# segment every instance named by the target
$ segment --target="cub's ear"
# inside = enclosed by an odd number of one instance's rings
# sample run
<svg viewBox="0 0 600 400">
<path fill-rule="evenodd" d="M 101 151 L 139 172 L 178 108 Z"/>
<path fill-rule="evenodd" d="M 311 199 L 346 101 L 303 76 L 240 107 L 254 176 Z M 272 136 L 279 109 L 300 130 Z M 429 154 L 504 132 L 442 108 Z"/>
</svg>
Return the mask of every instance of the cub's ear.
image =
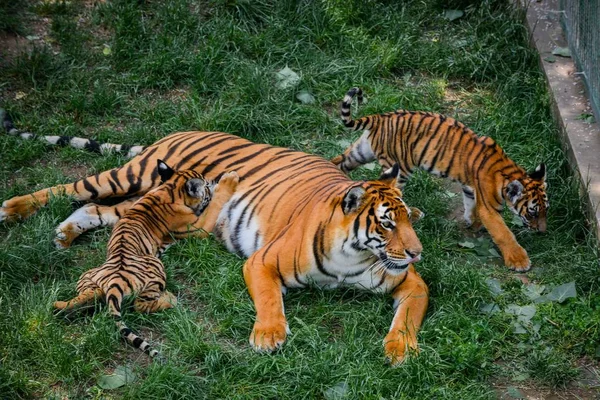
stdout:
<svg viewBox="0 0 600 400">
<path fill-rule="evenodd" d="M 186 193 L 191 197 L 200 199 L 204 197 L 205 191 L 206 181 L 201 179 L 195 178 L 187 181 L 185 185 Z"/>
<path fill-rule="evenodd" d="M 400 164 L 396 163 L 389 169 L 384 171 L 379 178 L 379 181 L 383 182 L 391 186 L 396 186 L 396 183 L 399 171 L 399 165 Z"/>
<path fill-rule="evenodd" d="M 161 179 L 162 184 L 163 183 L 167 181 L 174 175 L 175 171 L 171 168 L 165 163 L 161 160 L 157 160 L 157 165 L 158 173 Z"/>
<path fill-rule="evenodd" d="M 346 215 L 355 211 L 359 208 L 362 203 L 362 198 L 366 192 L 364 188 L 360 186 L 355 186 L 348 191 L 344 197 L 342 203 L 342 207 L 343 211 Z"/>
<path fill-rule="evenodd" d="M 425 215 L 426 214 L 419 209 L 415 207 L 410 207 L 410 213 L 409 218 L 412 224 L 418 221 L 424 217 Z"/>
<path fill-rule="evenodd" d="M 536 180 L 541 181 L 545 181 L 546 177 L 546 168 L 544 163 L 542 163 L 536 167 L 534 171 L 528 174 L 530 178 Z"/>
<path fill-rule="evenodd" d="M 508 196 L 511 202 L 514 203 L 522 196 L 522 193 L 524 188 L 522 184 L 522 183 L 517 180 L 513 180 L 507 185 L 506 190 Z"/>
</svg>

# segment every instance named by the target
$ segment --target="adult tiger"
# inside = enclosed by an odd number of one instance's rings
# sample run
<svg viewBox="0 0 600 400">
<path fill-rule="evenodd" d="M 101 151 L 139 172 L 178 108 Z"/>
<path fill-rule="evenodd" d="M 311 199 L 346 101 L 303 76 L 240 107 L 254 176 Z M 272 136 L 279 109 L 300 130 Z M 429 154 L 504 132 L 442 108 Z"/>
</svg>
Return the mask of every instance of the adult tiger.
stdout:
<svg viewBox="0 0 600 400">
<path fill-rule="evenodd" d="M 404 184 L 416 168 L 421 168 L 438 176 L 450 178 L 462 184 L 464 209 L 464 217 L 467 223 L 477 229 L 483 224 L 502 253 L 505 265 L 517 271 L 528 271 L 531 265 L 527 252 L 518 244 L 515 237 L 505 223 L 500 213 L 504 202 L 523 221 L 524 225 L 542 232 L 546 231 L 546 213 L 549 206 L 546 190 L 546 167 L 541 163 L 534 171 L 528 174 L 508 157 L 500 147 L 489 137 L 478 137 L 474 132 L 458 121 L 440 114 L 425 112 L 400 110 L 382 114 L 366 116 L 356 120 L 351 120 L 350 107 L 355 95 L 362 103 L 362 90 L 356 87 L 349 90 L 341 104 L 341 115 L 345 126 L 354 130 L 364 130 L 362 136 L 342 153 L 331 160 L 345 173 L 363 164 L 376 160 L 386 169 L 397 162 L 400 167 L 400 185 Z"/>
<path fill-rule="evenodd" d="M 179 132 L 169 136 L 148 147 L 125 165 L 70 184 L 62 185 L 6 200 L 0 209 L 0 221 L 26 217 L 48 202 L 50 193 L 63 193 L 85 201 L 110 197 L 141 194 L 158 184 L 158 175 L 152 167 L 160 158 L 176 169 L 191 169 L 203 174 L 208 179 L 217 179 L 226 171 L 235 170 L 241 178 L 236 193 L 220 213 L 215 232 L 229 250 L 249 257 L 243 268 L 244 277 L 255 306 L 257 317 L 249 341 L 256 350 L 273 350 L 284 342 L 287 332 L 282 293 L 289 288 L 301 288 L 313 283 L 327 288 L 345 284 L 377 292 L 391 292 L 397 306 L 390 330 L 385 339 L 385 354 L 393 362 L 401 362 L 407 349 L 417 347 L 416 335 L 426 311 L 428 300 L 427 287 L 411 264 L 420 259 L 422 247 L 410 223 L 422 215 L 420 211 L 406 207 L 396 186 L 397 166 L 383 174 L 379 180 L 353 182 L 330 162 L 320 157 L 285 148 L 253 143 L 245 139 L 221 132 Z M 86 229 L 118 216 L 115 208 L 88 208 L 93 212 L 99 211 L 99 216 L 88 214 L 85 209 L 76 212 L 70 222 Z"/>
<path fill-rule="evenodd" d="M 149 313 L 171 308 L 176 304 L 176 296 L 165 290 L 166 278 L 164 267 L 157 254 L 166 242 L 171 242 L 173 233 L 180 235 L 186 232 L 196 236 L 205 237 L 212 231 L 223 205 L 230 199 L 238 184 L 238 176 L 234 171 L 224 174 L 217 185 L 206 181 L 199 173 L 190 170 L 175 171 L 159 159 L 157 168 L 162 184 L 149 192 L 133 204 L 116 224 L 108 243 L 107 258 L 105 263 L 82 274 L 77 284 L 78 296 L 68 301 L 56 301 L 53 307 L 58 310 L 68 310 L 79 307 L 97 298 L 102 298 L 106 302 L 123 338 L 131 345 L 142 350 L 154 358 L 159 356 L 159 352 L 151 347 L 147 341 L 132 332 L 122 319 L 121 308 L 123 299 L 128 296 L 135 296 L 134 307 L 136 311 Z"/>
</svg>

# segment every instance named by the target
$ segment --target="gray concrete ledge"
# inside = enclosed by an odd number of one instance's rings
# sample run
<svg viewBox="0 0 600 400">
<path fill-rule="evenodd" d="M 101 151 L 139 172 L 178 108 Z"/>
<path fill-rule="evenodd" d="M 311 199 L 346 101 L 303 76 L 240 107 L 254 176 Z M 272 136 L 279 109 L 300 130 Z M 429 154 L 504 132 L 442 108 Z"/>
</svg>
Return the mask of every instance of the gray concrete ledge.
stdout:
<svg viewBox="0 0 600 400">
<path fill-rule="evenodd" d="M 582 192 L 582 198 L 586 204 L 590 221 L 597 238 L 600 238 L 600 131 L 599 120 L 600 116 L 596 115 L 596 122 L 591 124 L 582 120 L 581 115 L 585 113 L 592 113 L 590 104 L 585 91 L 585 86 L 579 74 L 572 58 L 566 58 L 552 55 L 552 51 L 557 47 L 567 47 L 567 42 L 560 23 L 561 11 L 557 0 L 545 0 L 536 2 L 524 0 L 520 0 L 521 6 L 526 7 L 526 19 L 532 37 L 532 41 L 538 51 L 541 66 L 545 72 L 554 104 L 554 115 L 561 129 L 561 140 L 569 158 L 570 164 L 574 172 L 580 177 Z"/>
</svg>

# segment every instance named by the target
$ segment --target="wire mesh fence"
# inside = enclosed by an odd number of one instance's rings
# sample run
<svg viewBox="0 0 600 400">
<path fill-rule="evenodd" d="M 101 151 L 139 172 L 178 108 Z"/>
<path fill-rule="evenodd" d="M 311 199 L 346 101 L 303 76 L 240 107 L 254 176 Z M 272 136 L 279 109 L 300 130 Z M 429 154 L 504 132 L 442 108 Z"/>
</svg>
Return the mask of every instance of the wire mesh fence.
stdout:
<svg viewBox="0 0 600 400">
<path fill-rule="evenodd" d="M 597 118 L 600 118 L 600 4 L 600 0 L 560 0 L 560 7 L 563 11 L 561 21 L 567 34 L 567 38 L 571 52 L 579 69 L 584 77 L 590 96 L 591 101 Z"/>
</svg>

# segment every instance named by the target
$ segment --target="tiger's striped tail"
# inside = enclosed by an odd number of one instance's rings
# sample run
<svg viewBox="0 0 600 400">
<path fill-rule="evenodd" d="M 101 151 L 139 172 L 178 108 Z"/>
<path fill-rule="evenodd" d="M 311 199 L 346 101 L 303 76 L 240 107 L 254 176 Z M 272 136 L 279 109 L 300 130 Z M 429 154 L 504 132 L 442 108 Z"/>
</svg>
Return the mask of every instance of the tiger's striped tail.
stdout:
<svg viewBox="0 0 600 400">
<path fill-rule="evenodd" d="M 114 285 L 107 291 L 106 300 L 120 334 L 126 342 L 127 342 L 132 346 L 141 350 L 147 354 L 153 359 L 162 360 L 160 353 L 155 349 L 154 350 L 147 341 L 133 332 L 125 323 L 122 319 L 121 311 L 121 305 L 123 296 L 120 287 Z"/>
<path fill-rule="evenodd" d="M 348 91 L 343 100 L 341 106 L 341 117 L 343 122 L 346 127 L 351 128 L 356 128 L 358 122 L 351 119 L 351 106 L 354 98 L 356 95 L 359 104 L 363 104 L 363 93 L 361 89 L 357 87 L 353 87 Z"/>
<path fill-rule="evenodd" d="M 108 143 L 101 143 L 94 140 L 85 138 L 68 136 L 50 136 L 38 135 L 27 132 L 23 132 L 17 129 L 8 113 L 4 109 L 0 109 L 0 119 L 2 122 L 2 126 L 9 135 L 13 136 L 17 136 L 24 140 L 41 140 L 48 144 L 64 147 L 69 146 L 79 149 L 83 149 L 92 152 L 103 154 L 115 152 L 124 154 L 128 158 L 134 157 L 143 151 L 146 147 L 140 145 L 132 146 Z"/>
</svg>

